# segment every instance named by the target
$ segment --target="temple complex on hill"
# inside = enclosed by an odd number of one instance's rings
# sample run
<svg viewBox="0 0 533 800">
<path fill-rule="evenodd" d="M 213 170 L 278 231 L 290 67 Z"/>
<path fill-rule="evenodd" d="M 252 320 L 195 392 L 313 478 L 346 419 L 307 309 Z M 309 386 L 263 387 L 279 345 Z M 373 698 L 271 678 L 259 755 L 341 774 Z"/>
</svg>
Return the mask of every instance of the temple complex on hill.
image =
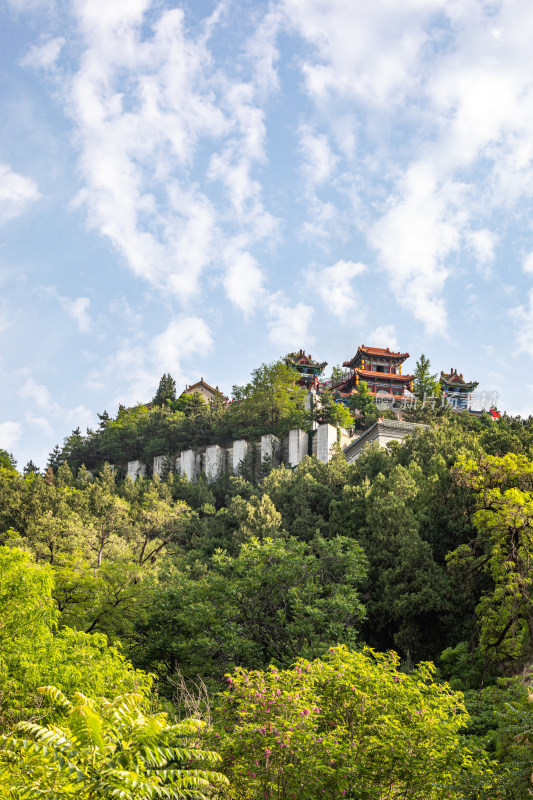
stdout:
<svg viewBox="0 0 533 800">
<path fill-rule="evenodd" d="M 441 371 L 439 382 L 442 390 L 442 395 L 447 401 L 449 405 L 458 410 L 464 410 L 468 408 L 471 395 L 479 384 L 473 380 L 469 382 L 465 381 L 462 374 L 458 374 L 457 369 L 452 368 L 449 374 Z"/>
<path fill-rule="evenodd" d="M 285 362 L 297 370 L 300 375 L 299 385 L 305 386 L 309 389 L 318 389 L 319 377 L 327 366 L 327 362 L 319 362 L 313 361 L 311 355 L 306 355 L 305 350 L 300 351 L 288 354 L 285 358 Z"/>
<path fill-rule="evenodd" d="M 409 357 L 409 353 L 394 352 L 387 348 L 368 347 L 362 344 L 358 349 L 354 357 L 342 364 L 349 369 L 348 376 L 333 388 L 341 400 L 347 400 L 360 383 L 365 380 L 369 392 L 375 395 L 380 394 L 389 396 L 395 400 L 402 398 L 406 390 L 412 390 L 414 375 L 402 375 L 402 363 Z"/>
</svg>

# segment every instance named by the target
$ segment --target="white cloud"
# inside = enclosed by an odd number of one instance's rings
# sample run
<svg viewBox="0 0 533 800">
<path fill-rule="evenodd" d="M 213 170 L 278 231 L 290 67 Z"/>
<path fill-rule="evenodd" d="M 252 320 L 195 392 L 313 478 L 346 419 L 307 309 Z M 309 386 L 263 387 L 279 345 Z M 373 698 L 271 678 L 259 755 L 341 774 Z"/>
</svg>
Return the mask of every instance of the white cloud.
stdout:
<svg viewBox="0 0 533 800">
<path fill-rule="evenodd" d="M 91 329 L 91 319 L 88 312 L 90 301 L 87 297 L 80 297 L 74 300 L 66 297 L 58 297 L 59 301 L 70 317 L 76 321 L 79 331 L 83 333 L 88 333 Z"/>
<path fill-rule="evenodd" d="M 62 37 L 56 37 L 46 41 L 42 44 L 38 45 L 33 45 L 20 61 L 21 65 L 37 69 L 49 69 L 54 66 L 60 55 L 62 49 L 66 40 Z"/>
<path fill-rule="evenodd" d="M 178 8 L 163 10 L 153 23 L 152 35 L 147 35 L 146 14 L 153 4 L 149 0 L 121 1 L 112 3 L 78 0 L 74 7 L 85 46 L 79 69 L 69 84 L 69 110 L 74 121 L 81 153 L 79 163 L 85 185 L 75 202 L 86 209 L 90 226 L 110 239 L 136 275 L 188 302 L 200 290 L 203 273 L 209 268 L 223 267 L 220 257 L 236 226 L 245 248 L 274 235 L 279 223 L 263 205 L 261 184 L 252 174 L 254 164 L 265 164 L 263 111 L 256 102 L 254 81 L 231 80 L 215 67 L 208 47 L 210 35 L 220 20 L 222 5 L 204 23 L 196 37 L 186 30 L 184 12 Z M 205 138 L 212 153 L 203 176 L 206 182 L 218 181 L 225 196 L 219 206 L 208 199 L 200 180 L 190 180 L 197 150 Z M 231 265 L 225 283 L 233 303 L 242 308 L 244 303 L 235 299 L 235 266 Z M 265 29 L 273 44 L 276 27 L 275 14 Z M 247 54 L 255 62 L 260 56 L 257 41 Z M 263 280 L 256 265 L 256 285 Z"/>
<path fill-rule="evenodd" d="M 38 384 L 34 379 L 29 377 L 19 391 L 20 396 L 33 402 L 39 408 L 46 410 L 51 413 L 57 413 L 59 410 L 59 405 L 53 399 L 47 387 L 43 384 Z"/>
<path fill-rule="evenodd" d="M 372 328 L 371 332 L 369 335 L 372 342 L 372 346 L 385 348 L 389 348 L 394 351 L 399 352 L 399 345 L 394 325 L 389 324 Z"/>
<path fill-rule="evenodd" d="M 22 427 L 21 423 L 13 421 L 7 421 L 0 423 L 0 448 L 10 451 L 17 443 L 20 439 L 22 434 Z"/>
<path fill-rule="evenodd" d="M 245 250 L 240 250 L 237 243 L 227 248 L 224 259 L 227 265 L 227 269 L 224 279 L 224 285 L 228 298 L 243 313 L 245 317 L 249 317 L 264 294 L 263 283 L 264 279 L 263 272 L 259 267 L 255 258 Z"/>
<path fill-rule="evenodd" d="M 331 177 L 338 163 L 338 158 L 334 153 L 331 148 L 328 138 L 325 134 L 316 134 L 309 125 L 302 125 L 299 130 L 299 144 L 300 150 L 303 160 L 303 171 L 308 183 L 312 185 L 318 185 L 323 183 Z"/>
<path fill-rule="evenodd" d="M 517 353 L 524 352 L 533 358 L 533 288 L 529 293 L 527 305 L 521 305 L 510 310 L 510 317 L 514 320 L 516 329 L 515 341 Z"/>
<path fill-rule="evenodd" d="M 301 302 L 292 306 L 278 293 L 270 296 L 266 312 L 270 318 L 268 324 L 270 341 L 277 346 L 284 349 L 284 353 L 296 348 L 306 348 L 314 342 L 314 336 L 309 332 L 314 312 L 314 308 Z"/>
<path fill-rule="evenodd" d="M 359 262 L 339 260 L 334 265 L 311 271 L 311 279 L 326 307 L 329 312 L 345 322 L 352 320 L 356 317 L 360 320 L 364 317 L 365 309 L 360 297 L 352 285 L 352 280 L 367 270 L 367 266 Z"/>
<path fill-rule="evenodd" d="M 465 223 L 461 203 L 464 186 L 451 182 L 440 183 L 430 163 L 419 162 L 414 164 L 406 171 L 399 196 L 391 204 L 391 208 L 371 227 L 370 242 L 378 252 L 381 263 L 388 276 L 390 284 L 400 302 L 417 319 L 424 323 L 427 331 L 432 334 L 447 334 L 447 316 L 442 295 L 448 272 L 445 259 L 459 247 L 462 227 Z"/>
<path fill-rule="evenodd" d="M 465 235 L 466 243 L 473 253 L 479 268 L 485 274 L 487 275 L 488 269 L 494 260 L 495 254 L 495 247 L 497 243 L 497 238 L 495 234 L 486 228 L 482 229 L 467 231 Z"/>
<path fill-rule="evenodd" d="M 523 271 L 527 274 L 533 274 L 533 252 L 531 252 L 525 256 L 523 260 L 522 267 Z"/>
<path fill-rule="evenodd" d="M 88 408 L 83 404 L 79 405 L 66 411 L 65 416 L 65 420 L 74 430 L 79 427 L 84 434 L 86 428 L 95 427 L 97 423 L 97 418 L 94 412 Z"/>
<path fill-rule="evenodd" d="M 213 340 L 208 326 L 203 319 L 193 316 L 180 316 L 170 322 L 164 331 L 150 339 L 143 331 L 139 331 L 137 337 L 123 340 L 117 350 L 89 375 L 89 384 L 94 387 L 112 384 L 115 394 L 113 402 L 129 405 L 139 402 L 149 402 L 156 390 L 161 374 L 170 372 L 178 385 L 190 382 L 191 378 L 187 372 L 185 364 L 193 356 L 203 356 L 213 347 Z"/>
<path fill-rule="evenodd" d="M 447 0 L 377 0 L 371 3 L 360 3 L 348 0 L 282 0 L 282 6 L 286 13 L 287 24 L 295 28 L 306 41 L 315 48 L 314 57 L 306 55 L 301 64 L 308 92 L 318 101 L 324 101 L 330 93 L 362 100 L 371 105 L 383 105 L 391 102 L 400 104 L 406 93 L 422 79 L 419 64 L 431 39 L 429 23 L 434 15 L 445 7 Z"/>
<path fill-rule="evenodd" d="M 40 198 L 40 194 L 36 183 L 31 179 L 11 170 L 9 166 L 5 164 L 0 164 L 0 225 L 22 214 L 30 204 Z"/>
<path fill-rule="evenodd" d="M 44 417 L 39 417 L 32 414 L 32 413 L 28 411 L 24 413 L 26 422 L 40 430 L 42 433 L 48 437 L 52 437 L 53 429 L 48 419 Z"/>
</svg>

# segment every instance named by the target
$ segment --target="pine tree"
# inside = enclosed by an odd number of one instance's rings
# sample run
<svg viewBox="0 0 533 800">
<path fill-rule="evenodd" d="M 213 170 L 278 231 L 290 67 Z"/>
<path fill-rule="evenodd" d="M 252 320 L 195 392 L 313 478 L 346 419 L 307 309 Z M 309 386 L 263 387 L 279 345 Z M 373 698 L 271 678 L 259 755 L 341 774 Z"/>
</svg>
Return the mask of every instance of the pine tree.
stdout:
<svg viewBox="0 0 533 800">
<path fill-rule="evenodd" d="M 56 445 L 49 455 L 47 463 L 47 467 L 51 468 L 55 472 L 60 465 L 63 461 L 62 456 L 62 451 L 57 443 Z"/>
<path fill-rule="evenodd" d="M 420 400 L 438 395 L 440 387 L 437 374 L 430 374 L 431 365 L 429 359 L 422 354 L 416 364 L 416 368 L 414 372 L 414 379 L 413 392 L 416 397 Z"/>
<path fill-rule="evenodd" d="M 152 401 L 153 406 L 165 406 L 167 400 L 176 400 L 176 383 L 170 374 L 163 373 L 159 383 L 158 389 Z"/>
<path fill-rule="evenodd" d="M 40 470 L 39 469 L 31 459 L 25 466 L 23 470 L 23 472 L 24 476 L 35 475 L 39 474 Z"/>
</svg>

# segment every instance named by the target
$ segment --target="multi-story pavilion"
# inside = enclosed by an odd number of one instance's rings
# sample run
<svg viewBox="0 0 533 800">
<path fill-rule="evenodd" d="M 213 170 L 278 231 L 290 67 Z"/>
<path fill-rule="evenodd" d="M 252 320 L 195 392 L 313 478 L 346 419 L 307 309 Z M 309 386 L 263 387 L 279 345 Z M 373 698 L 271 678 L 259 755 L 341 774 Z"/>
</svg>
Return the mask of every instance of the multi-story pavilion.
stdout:
<svg viewBox="0 0 533 800">
<path fill-rule="evenodd" d="M 316 389 L 319 383 L 318 379 L 327 365 L 327 362 L 319 362 L 313 361 L 311 355 L 306 355 L 305 350 L 300 351 L 288 354 L 285 358 L 286 363 L 294 368 L 299 372 L 300 376 L 299 384 L 305 386 L 309 389 Z"/>
<path fill-rule="evenodd" d="M 409 353 L 394 352 L 389 349 L 370 347 L 361 344 L 353 358 L 343 363 L 343 366 L 349 369 L 349 374 L 344 380 L 333 388 L 342 399 L 348 398 L 358 386 L 361 381 L 365 381 L 369 392 L 375 395 L 379 394 L 387 394 L 396 399 L 402 398 L 406 390 L 412 390 L 413 374 L 402 375 L 402 364 L 409 357 Z"/>
<path fill-rule="evenodd" d="M 443 397 L 447 399 L 449 405 L 458 410 L 463 410 L 467 408 L 472 394 L 478 385 L 478 382 L 472 381 L 465 381 L 462 374 L 458 374 L 457 369 L 452 368 L 449 374 L 442 371 L 439 380 Z"/>
</svg>

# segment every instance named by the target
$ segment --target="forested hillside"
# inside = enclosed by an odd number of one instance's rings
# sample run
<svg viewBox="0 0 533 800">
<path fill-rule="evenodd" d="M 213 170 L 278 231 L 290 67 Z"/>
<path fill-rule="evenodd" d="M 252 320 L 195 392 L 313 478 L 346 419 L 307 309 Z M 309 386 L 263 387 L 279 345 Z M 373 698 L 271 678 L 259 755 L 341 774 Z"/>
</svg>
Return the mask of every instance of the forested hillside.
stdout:
<svg viewBox="0 0 533 800">
<path fill-rule="evenodd" d="M 260 476 L 226 474 L 211 484 L 203 476 L 194 484 L 168 470 L 163 478 L 129 480 L 108 465 L 173 452 L 183 441 L 198 443 L 202 437 L 248 434 L 309 424 L 300 393 L 286 374 L 286 394 L 264 391 L 266 373 L 258 371 L 236 404 L 187 402 L 181 410 L 169 404 L 121 411 L 114 421 L 103 415 L 100 432 L 75 433 L 55 452 L 44 476 L 30 465 L 21 473 L 3 452 L 0 470 L 0 711 L 3 733 L 0 780 L 4 797 L 221 797 L 239 800 L 306 798 L 517 798 L 530 796 L 532 708 L 528 692 L 533 654 L 533 420 L 476 418 L 428 408 L 413 413 L 430 426 L 385 449 L 369 448 L 350 466 L 339 449 L 327 465 L 307 456 L 296 469 L 265 469 Z M 327 397 L 319 413 L 336 421 Z"/>
</svg>

